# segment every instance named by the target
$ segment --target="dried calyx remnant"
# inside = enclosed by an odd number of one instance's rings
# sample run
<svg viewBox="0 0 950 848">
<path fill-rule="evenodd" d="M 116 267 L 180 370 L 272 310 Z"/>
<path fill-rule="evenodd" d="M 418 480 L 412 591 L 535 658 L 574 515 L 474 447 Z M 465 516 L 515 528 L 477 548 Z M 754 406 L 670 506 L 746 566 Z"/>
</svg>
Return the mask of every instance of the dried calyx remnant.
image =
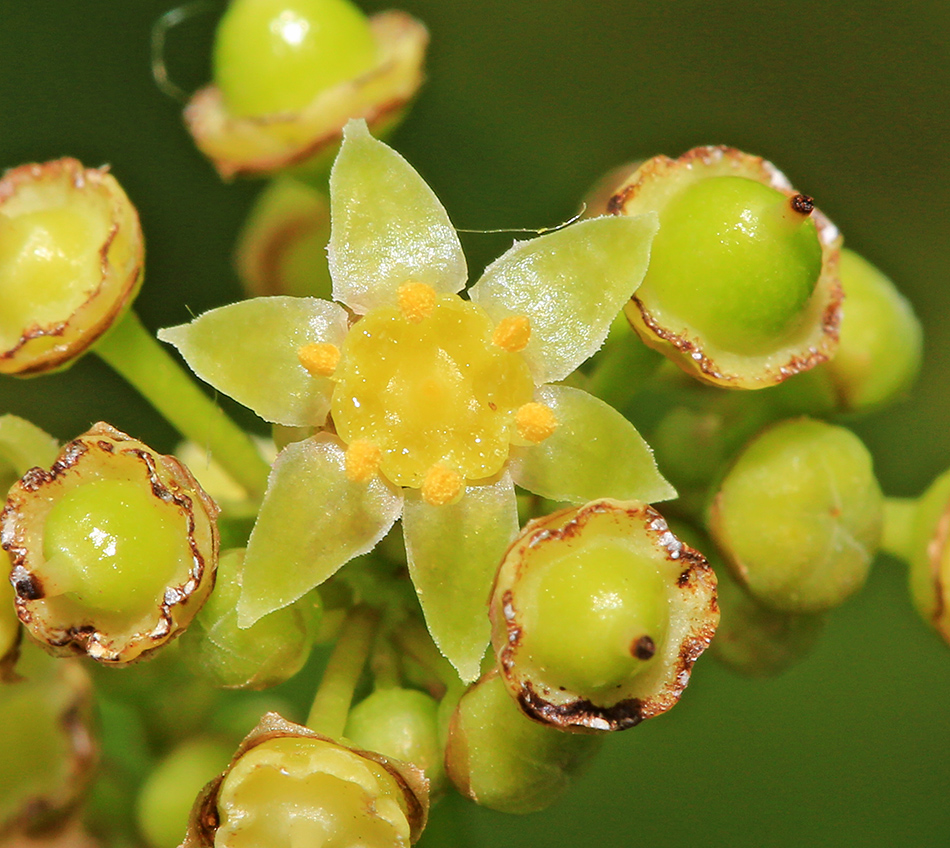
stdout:
<svg viewBox="0 0 950 848">
<path fill-rule="evenodd" d="M 715 574 L 701 554 L 677 540 L 657 511 L 644 503 L 601 500 L 530 521 L 502 560 L 491 598 L 492 641 L 506 685 L 529 717 L 567 729 L 608 730 L 625 729 L 673 707 L 687 684 L 693 663 L 709 644 L 719 619 Z"/>
<path fill-rule="evenodd" d="M 57 655 L 84 653 L 106 664 L 128 663 L 161 646 L 186 627 L 213 587 L 218 548 L 217 507 L 183 465 L 172 457 L 157 454 L 142 443 L 101 422 L 66 446 L 49 472 L 35 467 L 13 486 L 0 519 L 0 542 L 10 558 L 18 615 L 33 636 Z"/>
<path fill-rule="evenodd" d="M 618 215 L 636 215 L 655 210 L 661 223 L 645 280 L 626 308 L 627 317 L 644 342 L 665 354 L 683 369 L 705 382 L 732 388 L 764 389 L 829 359 L 837 345 L 843 295 L 838 276 L 840 238 L 837 228 L 815 207 L 812 199 L 796 191 L 780 171 L 763 159 L 727 147 L 699 147 L 674 160 L 664 156 L 653 157 L 636 169 L 606 202 L 606 211 Z"/>
<path fill-rule="evenodd" d="M 0 373 L 28 376 L 63 367 L 87 350 L 128 308 L 142 284 L 143 240 L 137 213 L 117 181 L 104 168 L 86 169 L 77 160 L 66 158 L 42 164 L 29 164 L 7 171 L 0 182 L 0 296 L 4 305 L 0 313 Z"/>
<path fill-rule="evenodd" d="M 265 845 L 323 844 L 360 845 L 369 848 L 406 848 L 420 837 L 428 815 L 428 784 L 419 768 L 350 746 L 268 713 L 239 747 L 228 769 L 202 791 L 193 808 L 183 848 L 237 848 Z"/>
<path fill-rule="evenodd" d="M 350 118 L 365 118 L 377 134 L 395 124 L 421 85 L 428 33 L 424 25 L 402 11 L 383 11 L 367 21 L 354 6 L 339 2 L 252 3 L 235 0 L 222 20 L 215 42 L 215 83 L 197 91 L 185 111 L 185 120 L 199 149 L 210 158 L 222 177 L 267 175 L 288 168 L 307 175 L 325 170 L 342 134 L 342 128 Z"/>
</svg>

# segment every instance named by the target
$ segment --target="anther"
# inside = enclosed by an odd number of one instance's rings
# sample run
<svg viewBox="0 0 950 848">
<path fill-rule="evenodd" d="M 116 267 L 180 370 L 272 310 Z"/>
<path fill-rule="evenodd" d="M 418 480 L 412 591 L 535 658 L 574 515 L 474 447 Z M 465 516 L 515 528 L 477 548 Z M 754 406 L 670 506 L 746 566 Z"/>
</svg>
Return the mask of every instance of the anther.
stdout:
<svg viewBox="0 0 950 848">
<path fill-rule="evenodd" d="M 515 416 L 515 422 L 518 433 L 525 441 L 536 444 L 551 436 L 558 426 L 558 422 L 552 410 L 546 405 L 535 402 L 529 402 L 518 409 Z"/>
<path fill-rule="evenodd" d="M 340 350 L 336 345 L 329 343 L 311 343 L 298 348 L 298 359 L 303 366 L 311 375 L 321 377 L 329 377 L 335 372 L 340 358 Z"/>
<path fill-rule="evenodd" d="M 517 353 L 525 349 L 530 339 L 531 333 L 531 325 L 528 317 L 519 315 L 507 317 L 501 320 L 495 329 L 492 339 L 493 344 L 511 353 Z"/>
<path fill-rule="evenodd" d="M 442 506 L 452 503 L 458 499 L 462 492 L 464 484 L 464 480 L 458 472 L 443 465 L 434 465 L 427 472 L 421 488 L 421 494 L 426 503 L 435 506 Z"/>
<path fill-rule="evenodd" d="M 400 286 L 397 291 L 398 307 L 402 315 L 412 323 L 418 323 L 430 316 L 434 310 L 437 298 L 435 290 L 430 286 L 423 283 L 410 281 Z"/>
<path fill-rule="evenodd" d="M 367 482 L 377 473 L 381 459 L 381 450 L 377 444 L 369 440 L 359 439 L 351 442 L 347 447 L 344 458 L 345 474 L 350 481 L 360 483 Z"/>
</svg>

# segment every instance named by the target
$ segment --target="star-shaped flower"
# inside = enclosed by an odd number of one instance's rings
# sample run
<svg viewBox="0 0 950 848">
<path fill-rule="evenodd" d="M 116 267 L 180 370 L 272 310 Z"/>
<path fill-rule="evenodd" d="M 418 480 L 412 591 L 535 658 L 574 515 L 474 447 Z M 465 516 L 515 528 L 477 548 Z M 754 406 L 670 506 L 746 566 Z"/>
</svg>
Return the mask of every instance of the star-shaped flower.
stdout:
<svg viewBox="0 0 950 848">
<path fill-rule="evenodd" d="M 580 503 L 604 496 L 653 502 L 676 496 L 656 468 L 649 448 L 630 423 L 605 403 L 579 389 L 557 384 L 601 346 L 612 320 L 642 281 L 657 224 L 654 216 L 597 218 L 515 245 L 491 265 L 462 298 L 468 272 L 457 234 L 434 193 L 400 155 L 370 135 L 364 122 L 350 122 L 330 179 L 332 229 L 328 252 L 336 304 L 314 298 L 262 297 L 211 310 L 188 324 L 161 331 L 160 338 L 176 346 L 197 375 L 273 423 L 322 430 L 280 452 L 246 553 L 238 613 L 242 627 L 288 604 L 328 578 L 348 560 L 371 550 L 401 515 L 410 572 L 433 638 L 464 680 L 474 680 L 490 635 L 486 601 L 500 558 L 518 531 L 515 484 L 550 499 Z"/>
</svg>

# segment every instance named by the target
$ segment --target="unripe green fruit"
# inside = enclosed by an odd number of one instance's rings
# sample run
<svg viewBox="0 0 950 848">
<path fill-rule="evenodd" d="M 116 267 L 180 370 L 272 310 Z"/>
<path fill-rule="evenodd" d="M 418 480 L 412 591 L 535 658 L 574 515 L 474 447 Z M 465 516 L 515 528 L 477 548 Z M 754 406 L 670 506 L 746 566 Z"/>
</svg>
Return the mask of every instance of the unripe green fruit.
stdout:
<svg viewBox="0 0 950 848">
<path fill-rule="evenodd" d="M 873 473 L 871 456 L 858 437 L 845 428 L 805 418 L 787 420 L 766 429 L 745 448 L 726 475 L 710 511 L 710 531 L 735 574 L 757 600 L 775 609 L 796 613 L 820 612 L 838 605 L 862 586 L 879 544 L 882 525 L 883 497 Z"/>
<path fill-rule="evenodd" d="M 349 0 L 232 0 L 217 29 L 214 47 L 214 77 L 229 110 L 235 116 L 248 117 L 300 110 L 322 91 L 336 84 L 363 74 L 375 64 L 377 47 L 365 16 Z"/>
<path fill-rule="evenodd" d="M 691 150 L 675 161 L 659 155 L 640 166 L 606 203 L 611 214 L 636 215 L 651 211 L 658 213 L 660 225 L 644 281 L 624 311 L 643 340 L 704 382 L 736 388 L 765 388 L 825 361 L 836 347 L 842 292 L 837 278 L 838 232 L 815 208 L 811 199 L 794 191 L 783 175 L 765 160 L 725 147 L 702 147 Z"/>
<path fill-rule="evenodd" d="M 0 833 L 35 830 L 50 826 L 71 813 L 82 799 L 94 774 L 97 755 L 91 720 L 92 688 L 86 671 L 76 661 L 55 661 L 33 646 L 26 646 L 17 670 L 21 678 L 16 682 L 0 684 Z"/>
<path fill-rule="evenodd" d="M 218 543 L 215 521 L 218 509 L 183 465 L 173 458 L 164 456 L 102 422 L 66 446 L 49 472 L 34 467 L 12 488 L 0 521 L 0 540 L 12 563 L 11 576 L 19 615 L 35 637 L 57 654 L 86 653 L 104 663 L 126 663 L 164 644 L 187 625 L 213 586 Z"/>
<path fill-rule="evenodd" d="M 821 249 L 813 220 L 795 211 L 784 193 L 745 177 L 722 176 L 706 179 L 686 187 L 669 202 L 661 218 L 661 227 L 651 249 L 650 267 L 637 296 L 645 303 L 657 300 L 674 315 L 688 316 L 688 321 L 703 339 L 722 349 L 747 354 L 759 354 L 770 349 L 799 325 L 821 271 Z"/>
<path fill-rule="evenodd" d="M 200 738 L 188 741 L 171 751 L 154 769 L 140 790 L 136 806 L 138 826 L 151 848 L 177 848 L 186 830 L 190 812 L 202 787 L 224 770 L 231 758 L 232 747 L 213 739 Z"/>
<path fill-rule="evenodd" d="M 446 754 L 446 768 L 452 782 L 461 793 L 483 806 L 503 812 L 521 814 L 541 810 L 558 800 L 597 751 L 601 740 L 593 735 L 568 733 L 535 722 L 523 715 L 509 695 L 497 672 L 492 672 L 472 686 L 461 698 L 451 719 Z"/>
<path fill-rule="evenodd" d="M 316 636 L 320 618 L 319 594 L 310 593 L 295 603 L 267 615 L 248 628 L 238 628 L 236 606 L 241 590 L 240 572 L 243 559 L 243 550 L 235 550 L 222 555 L 219 561 L 214 591 L 182 638 L 180 646 L 183 658 L 196 673 L 220 687 L 262 689 L 277 685 L 293 676 L 302 668 L 308 657 Z"/>
<path fill-rule="evenodd" d="M 122 189 L 106 168 L 86 169 L 75 159 L 63 159 L 42 164 L 25 165 L 6 172 L 0 182 L 0 311 L 0 373 L 27 376 L 63 367 L 85 352 L 130 306 L 142 283 L 143 241 L 137 213 Z"/>
<path fill-rule="evenodd" d="M 537 720 L 568 729 L 610 730 L 627 728 L 672 707 L 685 687 L 692 665 L 708 644 L 719 618 L 715 598 L 715 577 L 702 555 L 679 542 L 658 512 L 643 503 L 602 500 L 529 522 L 501 562 L 491 599 L 492 641 L 506 685 L 526 713 Z"/>
<path fill-rule="evenodd" d="M 417 840 L 424 828 L 428 806 L 426 783 L 420 772 L 412 766 L 348 746 L 268 713 L 239 747 L 228 769 L 202 792 L 193 808 L 183 848 L 257 848 L 264 845 L 273 848 L 360 846 L 367 848 L 406 848 Z"/>
<path fill-rule="evenodd" d="M 439 703 L 429 695 L 417 690 L 398 688 L 377 690 L 354 707 L 348 717 L 344 735 L 358 746 L 414 765 L 423 770 L 430 783 L 430 795 L 442 791 L 445 780 L 442 748 L 439 742 L 437 714 Z"/>
</svg>

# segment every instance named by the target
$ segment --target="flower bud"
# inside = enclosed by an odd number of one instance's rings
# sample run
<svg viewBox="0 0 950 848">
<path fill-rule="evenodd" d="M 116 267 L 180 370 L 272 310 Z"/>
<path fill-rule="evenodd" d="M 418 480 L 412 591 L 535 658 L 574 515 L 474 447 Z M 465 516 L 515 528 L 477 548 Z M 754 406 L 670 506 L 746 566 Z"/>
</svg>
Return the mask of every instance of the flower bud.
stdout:
<svg viewBox="0 0 950 848">
<path fill-rule="evenodd" d="M 283 295 L 319 297 L 328 300 L 332 300 L 332 287 L 326 253 L 330 229 L 329 203 L 325 195 L 299 181 L 286 177 L 273 180 L 257 199 L 243 228 L 236 247 L 235 263 L 242 284 L 247 296 Z"/>
<path fill-rule="evenodd" d="M 497 671 L 492 671 L 472 686 L 461 698 L 451 718 L 446 753 L 446 769 L 457 790 L 482 806 L 508 813 L 528 813 L 544 809 L 557 800 L 599 749 L 601 738 L 595 735 L 570 733 L 532 721 L 523 714 L 511 698 Z"/>
<path fill-rule="evenodd" d="M 214 738 L 193 738 L 175 748 L 158 763 L 141 788 L 136 805 L 138 826 L 151 848 L 177 848 L 187 828 L 190 811 L 199 792 L 226 767 L 230 759 L 233 748 Z"/>
<path fill-rule="evenodd" d="M 827 359 L 836 348 L 842 294 L 837 272 L 840 238 L 836 229 L 815 207 L 810 197 L 797 193 L 771 163 L 727 147 L 699 147 L 674 160 L 661 155 L 643 163 L 606 204 L 612 214 L 635 215 L 654 210 L 660 217 L 660 229 L 651 249 L 650 265 L 644 280 L 625 310 L 640 337 L 698 379 L 722 386 L 751 389 L 776 384 Z"/>
<path fill-rule="evenodd" d="M 75 661 L 55 661 L 34 647 L 27 647 L 18 668 L 21 678 L 18 682 L 0 685 L 0 836 L 49 828 L 72 812 L 85 795 L 95 768 L 96 748 L 91 729 L 92 688 L 86 671 Z"/>
<path fill-rule="evenodd" d="M 183 657 L 195 673 L 219 687 L 261 689 L 277 685 L 295 675 L 306 662 L 315 639 L 320 615 L 319 594 L 309 593 L 297 602 L 265 616 L 247 629 L 238 628 L 236 606 L 241 590 L 240 572 L 244 550 L 232 550 L 220 556 L 214 590 L 181 640 L 180 646 Z"/>
<path fill-rule="evenodd" d="M 537 720 L 567 729 L 619 730 L 672 708 L 687 684 L 693 663 L 709 644 L 718 621 L 714 573 L 702 555 L 680 542 L 670 531 L 664 518 L 647 504 L 604 499 L 529 522 L 502 560 L 491 596 L 492 641 L 506 685 L 525 713 Z"/>
<path fill-rule="evenodd" d="M 423 771 L 429 781 L 431 795 L 440 792 L 445 782 L 442 747 L 439 743 L 438 718 L 439 703 L 428 694 L 414 689 L 387 688 L 377 690 L 354 707 L 349 714 L 344 735 L 358 746 L 414 765 Z"/>
<path fill-rule="evenodd" d="M 252 0 L 233 0 L 219 27 L 214 48 L 214 84 L 197 91 L 185 111 L 185 119 L 199 149 L 210 158 L 222 177 L 267 175 L 288 168 L 309 176 L 325 170 L 349 118 L 366 118 L 376 134 L 395 123 L 420 86 L 428 33 L 423 25 L 403 12 L 381 12 L 367 21 L 355 7 L 343 0 L 294 0 L 293 4 Z"/>
<path fill-rule="evenodd" d="M 814 613 L 837 606 L 862 586 L 879 545 L 882 527 L 883 497 L 873 472 L 871 456 L 859 438 L 845 428 L 806 418 L 790 419 L 767 428 L 746 446 L 726 475 L 712 503 L 709 520 L 710 532 L 737 578 L 760 603 L 789 613 Z"/>
<path fill-rule="evenodd" d="M 268 713 L 239 747 L 228 769 L 202 792 L 194 806 L 183 848 L 239 848 L 311 846 L 359 845 L 368 848 L 405 848 L 420 837 L 428 811 L 428 785 L 418 769 L 370 752 L 351 747 Z"/>
<path fill-rule="evenodd" d="M 7 171 L 0 182 L 0 209 L 4 226 L 0 230 L 0 373 L 29 376 L 65 366 L 86 351 L 129 307 L 141 287 L 143 264 L 143 240 L 137 212 L 107 168 L 86 169 L 77 160 L 67 158 L 42 164 L 26 165 Z"/>
<path fill-rule="evenodd" d="M 213 585 L 218 543 L 215 506 L 183 465 L 172 457 L 159 455 L 142 443 L 102 422 L 66 446 L 49 472 L 34 467 L 11 490 L 0 520 L 0 540 L 11 561 L 18 616 L 33 636 L 56 655 L 87 654 L 106 664 L 128 663 L 161 646 L 187 626 Z"/>
</svg>

